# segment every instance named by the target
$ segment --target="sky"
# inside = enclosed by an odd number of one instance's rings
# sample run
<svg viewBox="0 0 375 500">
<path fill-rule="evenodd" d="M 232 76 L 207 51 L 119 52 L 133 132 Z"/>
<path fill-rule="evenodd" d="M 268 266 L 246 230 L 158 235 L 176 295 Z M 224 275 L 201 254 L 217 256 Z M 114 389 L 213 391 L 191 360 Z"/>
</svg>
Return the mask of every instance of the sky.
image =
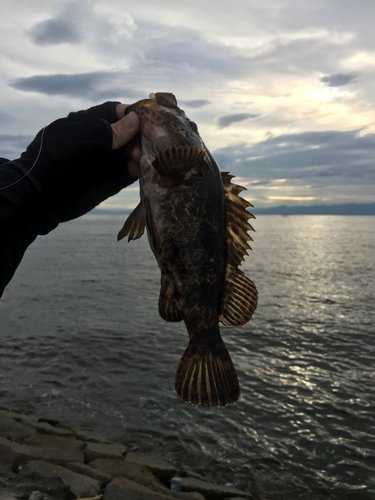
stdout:
<svg viewBox="0 0 375 500">
<path fill-rule="evenodd" d="M 375 39 L 374 35 L 375 0 L 268 0 L 264 3 L 257 0 L 191 0 L 187 2 L 143 0 L 136 1 L 94 0 L 67 1 L 63 0 L 2 0 L 0 8 L 1 63 L 0 68 L 0 156 L 12 159 L 17 158 L 39 129 L 74 110 L 84 109 L 107 100 L 131 103 L 148 96 L 152 92 L 172 92 L 189 118 L 196 122 L 205 144 L 217 160 L 221 169 L 236 176 L 235 181 L 248 189 L 242 194 L 257 207 L 310 205 L 375 202 Z M 139 201 L 138 186 L 132 186 L 101 204 L 101 208 L 133 208 Z"/>
</svg>

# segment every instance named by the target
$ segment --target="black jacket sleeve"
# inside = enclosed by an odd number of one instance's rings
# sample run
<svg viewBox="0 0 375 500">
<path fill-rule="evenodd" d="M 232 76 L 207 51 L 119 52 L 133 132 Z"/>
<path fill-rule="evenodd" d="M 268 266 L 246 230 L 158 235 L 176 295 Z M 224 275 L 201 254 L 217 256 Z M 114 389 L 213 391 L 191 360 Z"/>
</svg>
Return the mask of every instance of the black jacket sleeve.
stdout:
<svg viewBox="0 0 375 500">
<path fill-rule="evenodd" d="M 112 129 L 110 124 L 116 121 L 116 102 L 108 102 L 87 110 L 70 113 L 67 118 L 57 120 L 38 133 L 36 137 L 19 159 L 12 161 L 0 158 L 0 296 L 20 263 L 27 248 L 40 234 L 46 234 L 55 228 L 59 223 L 76 218 L 88 212 L 102 201 L 136 180 L 128 172 L 128 156 L 124 147 L 112 151 Z"/>
</svg>

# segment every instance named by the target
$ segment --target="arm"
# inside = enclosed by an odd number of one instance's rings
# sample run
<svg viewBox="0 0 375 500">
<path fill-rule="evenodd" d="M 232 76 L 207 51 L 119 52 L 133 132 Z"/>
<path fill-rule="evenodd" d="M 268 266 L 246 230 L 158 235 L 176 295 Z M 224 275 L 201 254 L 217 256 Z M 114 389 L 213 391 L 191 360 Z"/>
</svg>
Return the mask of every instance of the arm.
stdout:
<svg viewBox="0 0 375 500">
<path fill-rule="evenodd" d="M 39 235 L 49 233 L 60 223 L 83 215 L 107 198 L 115 194 L 136 180 L 137 166 L 140 156 L 140 147 L 134 145 L 134 140 L 139 128 L 139 122 L 133 113 L 129 113 L 130 118 L 119 119 L 125 112 L 125 105 L 115 102 L 93 107 L 88 110 L 72 113 L 66 118 L 55 121 L 40 132 L 18 160 L 10 161 L 4 160 L 0 161 L 0 296 L 12 277 L 22 258 L 26 249 Z"/>
</svg>

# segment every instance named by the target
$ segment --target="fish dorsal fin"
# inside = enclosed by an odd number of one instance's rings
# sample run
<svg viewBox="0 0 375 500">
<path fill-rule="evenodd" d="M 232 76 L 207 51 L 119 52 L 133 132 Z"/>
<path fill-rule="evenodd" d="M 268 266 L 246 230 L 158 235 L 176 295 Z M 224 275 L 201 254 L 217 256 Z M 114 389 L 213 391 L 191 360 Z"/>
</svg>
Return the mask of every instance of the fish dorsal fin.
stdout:
<svg viewBox="0 0 375 500">
<path fill-rule="evenodd" d="M 254 313 L 257 306 L 257 290 L 255 284 L 241 271 L 232 265 L 227 265 L 225 279 L 224 292 L 221 304 L 221 309 L 219 319 L 224 325 L 242 326 L 248 322 Z"/>
<path fill-rule="evenodd" d="M 161 282 L 161 287 L 159 299 L 159 314 L 161 318 L 167 321 L 173 322 L 177 322 L 182 321 L 183 317 L 182 309 L 179 303 L 181 300 L 180 295 L 177 291 L 175 286 L 173 286 L 173 283 L 165 273 L 162 273 Z"/>
<path fill-rule="evenodd" d="M 160 153 L 156 157 L 152 163 L 153 166 L 162 179 L 175 179 L 183 176 L 193 168 L 196 167 L 203 173 L 209 172 L 209 166 L 204 160 L 206 153 L 202 150 L 194 146 L 184 146 L 178 147 L 174 146 Z"/>
<path fill-rule="evenodd" d="M 141 201 L 134 210 L 129 216 L 126 220 L 123 227 L 119 232 L 117 237 L 118 241 L 119 241 L 126 236 L 129 236 L 127 241 L 134 240 L 139 238 L 143 235 L 145 228 L 145 213 L 144 206 Z"/>
<path fill-rule="evenodd" d="M 244 256 L 248 255 L 247 250 L 251 248 L 247 242 L 253 239 L 248 235 L 248 231 L 254 231 L 253 227 L 248 223 L 248 219 L 255 218 L 246 208 L 254 206 L 239 196 L 239 193 L 246 189 L 238 185 L 231 183 L 231 179 L 234 177 L 227 172 L 222 172 L 222 177 L 225 196 L 226 220 L 227 264 L 224 289 L 221 303 L 220 320 L 225 325 L 241 326 L 249 321 L 257 306 L 257 290 L 255 284 L 249 279 L 237 267 L 244 260 Z"/>
<path fill-rule="evenodd" d="M 248 219 L 255 218 L 251 213 L 246 210 L 249 207 L 253 207 L 253 205 L 239 196 L 237 194 L 246 189 L 230 182 L 234 176 L 230 175 L 226 172 L 222 172 L 222 177 L 225 197 L 226 219 L 227 241 L 227 252 L 229 264 L 237 267 L 244 260 L 244 256 L 248 255 L 247 250 L 252 248 L 246 242 L 253 239 L 248 235 L 247 231 L 254 231 L 254 228 L 248 223 Z"/>
</svg>

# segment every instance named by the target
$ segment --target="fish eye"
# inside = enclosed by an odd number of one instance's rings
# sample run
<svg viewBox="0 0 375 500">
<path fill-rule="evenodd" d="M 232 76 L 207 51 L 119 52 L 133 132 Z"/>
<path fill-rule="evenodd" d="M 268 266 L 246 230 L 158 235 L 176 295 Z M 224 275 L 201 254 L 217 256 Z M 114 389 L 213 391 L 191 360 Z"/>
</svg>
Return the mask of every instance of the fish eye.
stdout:
<svg viewBox="0 0 375 500">
<path fill-rule="evenodd" d="M 192 121 L 189 121 L 190 126 L 191 128 L 194 132 L 198 132 L 198 128 L 196 123 Z"/>
</svg>

